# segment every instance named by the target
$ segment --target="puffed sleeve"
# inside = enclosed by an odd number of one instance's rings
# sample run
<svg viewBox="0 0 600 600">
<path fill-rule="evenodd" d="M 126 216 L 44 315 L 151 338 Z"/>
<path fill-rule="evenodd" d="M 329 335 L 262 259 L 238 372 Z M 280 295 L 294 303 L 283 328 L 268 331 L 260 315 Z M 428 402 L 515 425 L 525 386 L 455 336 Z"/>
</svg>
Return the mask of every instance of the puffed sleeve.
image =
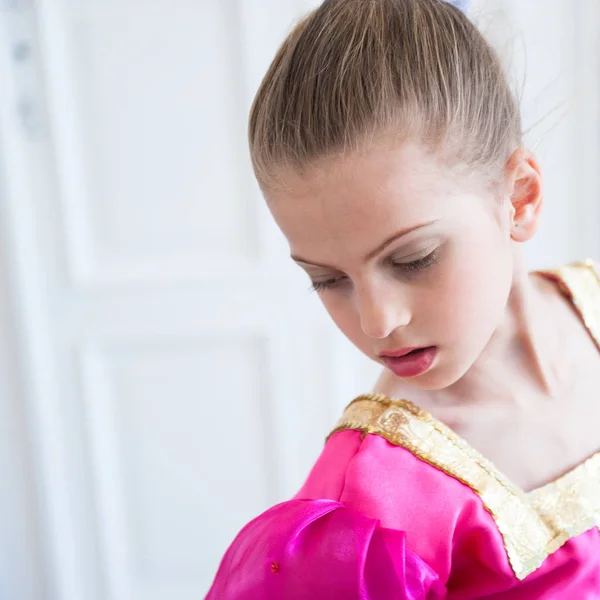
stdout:
<svg viewBox="0 0 600 600">
<path fill-rule="evenodd" d="M 406 546 L 405 532 L 381 527 L 379 521 L 332 500 L 292 500 L 273 507 L 252 521 L 242 529 L 225 554 L 206 600 L 437 600 L 445 597 L 445 589 L 435 572 Z"/>
</svg>

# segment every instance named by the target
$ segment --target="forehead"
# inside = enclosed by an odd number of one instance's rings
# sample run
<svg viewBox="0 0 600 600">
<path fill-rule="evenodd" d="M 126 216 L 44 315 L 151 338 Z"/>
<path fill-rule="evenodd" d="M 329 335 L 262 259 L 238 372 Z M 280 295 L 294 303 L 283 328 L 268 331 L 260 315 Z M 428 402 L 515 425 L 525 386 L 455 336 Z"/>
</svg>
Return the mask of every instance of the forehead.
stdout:
<svg viewBox="0 0 600 600">
<path fill-rule="evenodd" d="M 452 198 L 464 195 L 464 177 L 459 177 L 456 170 L 446 165 L 421 146 L 405 144 L 395 146 L 390 144 L 377 147 L 361 153 L 330 157 L 316 162 L 303 171 L 280 171 L 276 188 L 264 192 L 269 207 L 277 223 L 287 238 L 293 252 L 312 253 L 345 247 L 349 251 L 363 252 L 383 237 L 399 229 L 409 228 L 426 222 L 450 217 L 458 208 Z"/>
</svg>

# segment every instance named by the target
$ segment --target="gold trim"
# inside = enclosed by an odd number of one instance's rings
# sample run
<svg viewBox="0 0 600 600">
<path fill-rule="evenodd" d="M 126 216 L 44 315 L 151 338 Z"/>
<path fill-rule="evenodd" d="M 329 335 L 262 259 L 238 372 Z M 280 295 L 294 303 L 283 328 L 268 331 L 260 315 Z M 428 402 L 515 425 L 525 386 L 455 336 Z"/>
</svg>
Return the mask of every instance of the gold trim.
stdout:
<svg viewBox="0 0 600 600">
<path fill-rule="evenodd" d="M 596 454 L 553 482 L 527 493 L 510 481 L 489 461 L 457 434 L 430 414 L 407 400 L 393 400 L 381 394 L 366 394 L 358 397 L 350 403 L 331 435 L 339 431 L 351 429 L 378 435 L 395 445 L 403 447 L 419 458 L 468 486 L 480 497 L 485 508 L 492 515 L 501 534 L 510 564 L 516 577 L 522 580 L 541 566 L 544 560 L 569 540 L 595 527 L 600 527 L 600 451 Z M 574 303 L 590 333 L 600 348 L 600 275 L 591 260 L 543 273 L 558 279 Z"/>
<path fill-rule="evenodd" d="M 599 349 L 600 349 L 600 275 L 597 264 L 591 258 L 581 262 L 571 264 L 547 271 L 538 271 L 539 274 L 547 276 L 557 281 L 563 291 L 572 302 Z"/>
<path fill-rule="evenodd" d="M 394 445 L 403 447 L 419 458 L 468 486 L 480 497 L 484 506 L 492 516 L 503 538 L 506 551 L 515 576 L 521 580 L 539 568 L 545 559 L 570 539 L 600 524 L 600 452 L 552 483 L 527 493 L 511 482 L 490 462 L 458 435 L 430 414 L 406 400 L 392 400 L 381 394 L 366 394 L 358 397 L 348 406 L 342 418 L 330 436 L 339 431 L 350 429 L 381 436 Z"/>
</svg>

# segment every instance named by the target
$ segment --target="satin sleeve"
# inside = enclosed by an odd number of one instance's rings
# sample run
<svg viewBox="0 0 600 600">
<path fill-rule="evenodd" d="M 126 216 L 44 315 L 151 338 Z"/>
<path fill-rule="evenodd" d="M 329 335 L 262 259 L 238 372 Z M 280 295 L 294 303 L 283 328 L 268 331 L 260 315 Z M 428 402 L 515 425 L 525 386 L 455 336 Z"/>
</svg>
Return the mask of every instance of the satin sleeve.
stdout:
<svg viewBox="0 0 600 600">
<path fill-rule="evenodd" d="M 252 521 L 242 529 L 225 554 L 206 600 L 437 600 L 445 597 L 445 589 L 436 572 L 407 547 L 405 532 L 381 527 L 379 521 L 332 500 L 303 500 L 295 499 L 276 505 Z"/>
</svg>

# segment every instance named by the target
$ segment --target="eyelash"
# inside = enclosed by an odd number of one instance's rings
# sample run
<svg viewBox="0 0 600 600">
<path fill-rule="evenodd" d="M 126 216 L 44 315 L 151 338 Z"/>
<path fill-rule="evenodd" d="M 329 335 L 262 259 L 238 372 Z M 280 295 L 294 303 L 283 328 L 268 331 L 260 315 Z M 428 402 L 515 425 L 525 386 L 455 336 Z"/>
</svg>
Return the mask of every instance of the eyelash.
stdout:
<svg viewBox="0 0 600 600">
<path fill-rule="evenodd" d="M 414 273 L 425 269 L 439 262 L 438 257 L 438 248 L 425 257 L 408 263 L 392 263 L 393 267 L 409 273 Z M 344 280 L 344 276 L 339 278 L 322 281 L 312 282 L 309 290 L 318 292 L 335 287 L 340 284 L 340 282 Z"/>
</svg>

